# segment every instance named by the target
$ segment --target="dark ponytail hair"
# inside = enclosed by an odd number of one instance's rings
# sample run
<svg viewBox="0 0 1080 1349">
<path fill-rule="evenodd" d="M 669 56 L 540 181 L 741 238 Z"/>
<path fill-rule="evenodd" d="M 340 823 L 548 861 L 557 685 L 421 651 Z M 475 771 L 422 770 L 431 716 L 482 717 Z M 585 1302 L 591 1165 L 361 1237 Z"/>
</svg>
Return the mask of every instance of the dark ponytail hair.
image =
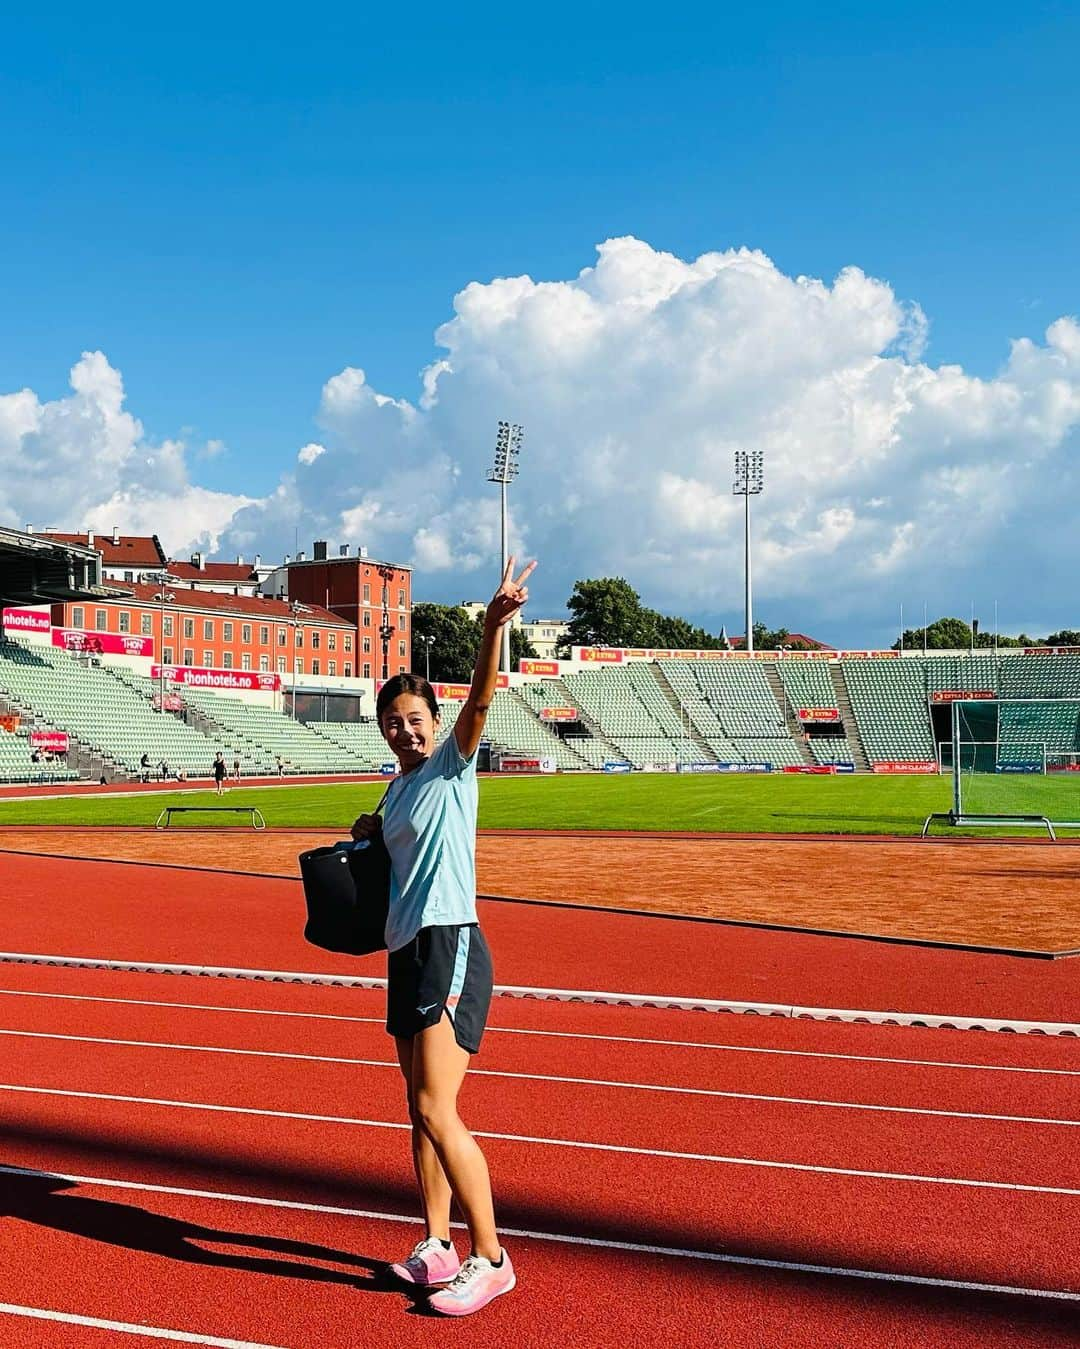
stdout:
<svg viewBox="0 0 1080 1349">
<path fill-rule="evenodd" d="M 401 694 L 411 694 L 421 698 L 426 702 L 434 719 L 439 717 L 439 707 L 431 684 L 421 676 L 411 673 L 403 673 L 390 678 L 382 687 L 377 696 L 376 707 L 377 721 L 381 730 L 383 713 Z"/>
</svg>

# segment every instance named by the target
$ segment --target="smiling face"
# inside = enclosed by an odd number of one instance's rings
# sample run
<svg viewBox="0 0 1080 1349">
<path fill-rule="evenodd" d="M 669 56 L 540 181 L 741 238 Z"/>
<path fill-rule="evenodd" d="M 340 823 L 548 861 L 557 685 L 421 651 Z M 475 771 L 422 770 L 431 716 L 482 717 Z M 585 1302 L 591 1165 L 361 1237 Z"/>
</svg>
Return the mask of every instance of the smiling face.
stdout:
<svg viewBox="0 0 1080 1349">
<path fill-rule="evenodd" d="M 413 693 L 402 693 L 381 712 L 380 729 L 388 744 L 401 764 L 403 771 L 408 772 L 433 753 L 440 719 L 433 715 L 425 699 Z"/>
</svg>

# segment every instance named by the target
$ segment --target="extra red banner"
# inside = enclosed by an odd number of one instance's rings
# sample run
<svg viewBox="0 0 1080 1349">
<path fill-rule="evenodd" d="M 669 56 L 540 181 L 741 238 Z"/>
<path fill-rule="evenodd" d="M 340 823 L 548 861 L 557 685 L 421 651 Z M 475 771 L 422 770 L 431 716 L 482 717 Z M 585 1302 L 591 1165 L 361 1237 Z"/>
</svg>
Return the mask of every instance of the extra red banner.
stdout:
<svg viewBox="0 0 1080 1349">
<path fill-rule="evenodd" d="M 797 713 L 798 721 L 808 723 L 833 723 L 840 720 L 840 713 L 838 708 L 800 708 Z"/>
<path fill-rule="evenodd" d="M 152 657 L 154 653 L 154 642 L 152 637 L 77 629 L 53 628 L 51 637 L 52 645 L 73 653 L 94 655 L 109 654 L 146 657 Z"/>
<path fill-rule="evenodd" d="M 969 701 L 992 700 L 998 696 L 993 690 L 937 690 L 930 693 L 930 702 L 936 704 L 946 704 L 958 701 Z"/>
<path fill-rule="evenodd" d="M 522 659 L 519 663 L 519 673 L 531 675 L 556 676 L 560 673 L 560 664 L 556 660 Z"/>
<path fill-rule="evenodd" d="M 539 710 L 539 717 L 541 721 L 564 722 L 573 722 L 580 719 L 580 712 L 574 707 L 544 707 Z"/>
</svg>

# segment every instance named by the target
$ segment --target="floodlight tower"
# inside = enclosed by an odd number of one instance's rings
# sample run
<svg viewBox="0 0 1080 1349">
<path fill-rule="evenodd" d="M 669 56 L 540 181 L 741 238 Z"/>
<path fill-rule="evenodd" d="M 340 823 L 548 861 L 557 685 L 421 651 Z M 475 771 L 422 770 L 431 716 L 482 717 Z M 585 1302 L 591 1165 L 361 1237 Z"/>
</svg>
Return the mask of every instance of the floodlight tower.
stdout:
<svg viewBox="0 0 1080 1349">
<path fill-rule="evenodd" d="M 501 496 L 501 573 L 505 571 L 508 558 L 508 514 L 507 491 L 509 483 L 517 476 L 519 469 L 518 459 L 524 436 L 524 428 L 501 419 L 498 423 L 494 463 L 487 475 L 487 481 L 500 484 Z M 507 673 L 510 669 L 510 623 L 503 627 L 500 657 L 500 670 Z"/>
<path fill-rule="evenodd" d="M 753 638 L 752 584 L 751 557 L 750 497 L 763 491 L 763 451 L 736 451 L 734 456 L 735 478 L 732 494 L 744 496 L 745 516 L 744 538 L 745 548 L 745 648 L 750 654 L 754 651 Z"/>
</svg>

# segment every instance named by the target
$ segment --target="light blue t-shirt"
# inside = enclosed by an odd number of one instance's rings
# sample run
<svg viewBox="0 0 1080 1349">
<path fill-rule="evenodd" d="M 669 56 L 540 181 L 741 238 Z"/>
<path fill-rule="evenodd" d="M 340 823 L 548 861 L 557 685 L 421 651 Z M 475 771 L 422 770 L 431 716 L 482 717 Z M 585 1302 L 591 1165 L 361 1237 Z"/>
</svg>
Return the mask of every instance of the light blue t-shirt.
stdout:
<svg viewBox="0 0 1080 1349">
<path fill-rule="evenodd" d="M 478 797 L 475 753 L 467 760 L 462 756 L 452 731 L 424 763 L 392 782 L 383 808 L 383 835 L 392 863 L 386 942 L 390 952 L 405 946 L 423 927 L 456 925 L 476 922 L 475 844 Z"/>
</svg>

